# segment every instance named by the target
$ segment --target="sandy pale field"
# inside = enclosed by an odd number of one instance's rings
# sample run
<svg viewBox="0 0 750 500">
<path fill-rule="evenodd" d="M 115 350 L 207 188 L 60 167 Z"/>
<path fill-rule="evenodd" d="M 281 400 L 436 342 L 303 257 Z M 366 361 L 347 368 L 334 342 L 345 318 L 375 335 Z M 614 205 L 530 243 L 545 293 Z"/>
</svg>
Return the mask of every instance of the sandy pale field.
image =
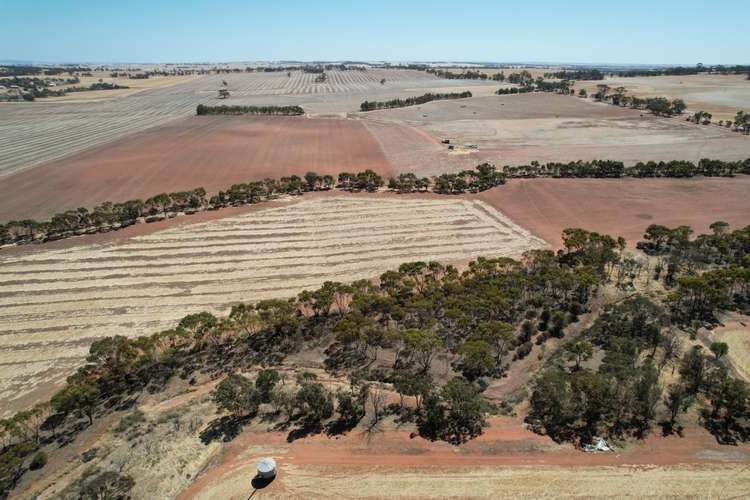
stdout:
<svg viewBox="0 0 750 500">
<path fill-rule="evenodd" d="M 598 83 L 608 84 L 612 88 L 625 87 L 628 94 L 640 97 L 651 97 L 660 96 L 683 99 L 691 112 L 702 110 L 712 113 L 715 121 L 722 120 L 733 120 L 735 115 L 738 110 L 750 111 L 750 82 L 745 75 L 725 75 L 703 74 L 701 75 L 666 76 L 623 78 L 611 78 L 598 82 L 591 81 L 577 82 L 575 88 L 584 88 L 595 91 Z"/>
<path fill-rule="evenodd" d="M 717 126 L 701 126 L 685 122 L 683 118 L 659 118 L 644 112 L 567 96 L 546 93 L 477 97 L 453 101 L 440 101 L 412 107 L 357 114 L 366 123 L 395 169 L 401 171 L 407 170 L 429 175 L 469 168 L 486 161 L 500 166 L 527 164 L 533 161 L 546 162 L 603 159 L 620 160 L 629 165 L 641 161 L 687 160 L 696 162 L 702 158 L 741 160 L 750 157 L 750 138 Z M 439 142 L 444 139 L 449 139 L 456 150 L 450 151 Z M 475 144 L 477 149 L 466 148 L 466 144 Z"/>
</svg>

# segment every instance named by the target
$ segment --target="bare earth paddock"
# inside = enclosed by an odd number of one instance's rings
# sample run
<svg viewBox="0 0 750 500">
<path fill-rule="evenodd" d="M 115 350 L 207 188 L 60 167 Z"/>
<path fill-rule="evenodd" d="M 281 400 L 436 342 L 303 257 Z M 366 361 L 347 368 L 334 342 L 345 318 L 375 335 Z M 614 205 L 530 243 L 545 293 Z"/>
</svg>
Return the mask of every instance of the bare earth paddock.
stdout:
<svg viewBox="0 0 750 500">
<path fill-rule="evenodd" d="M 560 247 L 562 230 L 568 227 L 578 227 L 616 236 L 622 235 L 632 247 L 642 238 L 644 230 L 649 224 L 660 224 L 672 227 L 687 225 L 693 228 L 696 234 L 708 232 L 710 224 L 718 220 L 727 221 L 735 229 L 750 225 L 750 176 L 740 176 L 733 178 L 655 179 L 515 179 L 505 185 L 476 196 L 506 214 L 515 222 L 556 247 Z"/>
<path fill-rule="evenodd" d="M 153 129 L 4 178 L 0 184 L 0 221 L 18 218 L 46 218 L 58 212 L 83 206 L 91 207 L 106 200 L 121 201 L 137 198 L 144 199 L 159 193 L 192 189 L 201 186 L 211 192 L 229 188 L 232 184 L 296 174 L 302 176 L 310 170 L 335 176 L 342 171 L 360 171 L 368 168 L 386 176 L 393 172 L 379 145 L 365 127 L 357 121 L 334 118 L 195 116 Z"/>
</svg>

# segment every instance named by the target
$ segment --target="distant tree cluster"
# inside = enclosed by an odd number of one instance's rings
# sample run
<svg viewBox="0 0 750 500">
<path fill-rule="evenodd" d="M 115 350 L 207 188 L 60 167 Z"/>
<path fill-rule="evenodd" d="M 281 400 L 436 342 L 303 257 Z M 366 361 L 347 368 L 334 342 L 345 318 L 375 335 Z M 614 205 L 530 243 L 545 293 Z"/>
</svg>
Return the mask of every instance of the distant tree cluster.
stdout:
<svg viewBox="0 0 750 500">
<path fill-rule="evenodd" d="M 440 78 L 447 79 L 459 79 L 482 80 L 486 80 L 489 78 L 487 74 L 479 71 L 471 70 L 470 69 L 459 73 L 455 73 L 451 71 L 437 68 L 429 68 L 425 71 Z"/>
<path fill-rule="evenodd" d="M 17 94 L 10 92 L 3 95 L 3 98 L 7 100 L 12 99 L 16 96 L 20 96 L 24 101 L 32 101 L 37 98 L 54 97 L 64 96 L 68 92 L 73 92 L 85 90 L 95 90 L 94 88 L 84 87 L 74 87 L 66 88 L 65 85 L 73 85 L 79 83 L 80 79 L 76 76 L 68 78 L 53 77 L 49 78 L 30 77 L 26 76 L 22 77 L 15 76 L 11 78 L 0 78 L 0 84 L 11 89 L 17 88 Z M 61 85 L 58 89 L 57 85 Z"/>
<path fill-rule="evenodd" d="M 626 94 L 626 88 L 621 86 L 613 89 L 606 84 L 597 84 L 597 92 L 591 95 L 593 99 L 599 102 L 607 102 L 613 105 L 635 109 L 647 110 L 657 116 L 670 116 L 682 114 L 686 108 L 685 102 L 681 99 L 669 99 L 665 97 L 657 97 L 641 98 L 634 96 L 630 96 Z M 706 124 L 710 123 L 710 116 L 709 116 Z"/>
<path fill-rule="evenodd" d="M 399 98 L 387 101 L 364 101 L 360 106 L 360 110 L 364 112 L 381 109 L 387 109 L 405 107 L 424 104 L 436 100 L 446 100 L 467 98 L 472 97 L 472 93 L 468 91 L 457 93 L 428 93 L 421 96 L 411 97 L 403 99 Z"/>
<path fill-rule="evenodd" d="M 523 86 L 527 86 L 531 85 L 534 81 L 534 79 L 530 72 L 526 70 L 522 70 L 521 72 L 517 73 L 512 73 L 507 76 L 506 80 L 508 83 L 515 84 Z"/>
<path fill-rule="evenodd" d="M 599 69 L 591 68 L 592 69 L 565 70 L 554 72 L 543 73 L 545 78 L 549 78 L 567 80 L 603 80 L 605 76 Z"/>
<path fill-rule="evenodd" d="M 77 73 L 91 72 L 91 68 L 87 66 L 72 65 L 50 66 L 22 65 L 0 65 L 0 77 L 13 77 L 29 75 L 39 75 L 56 76 L 65 73 L 71 76 Z"/>
<path fill-rule="evenodd" d="M 246 115 L 244 114 L 254 115 L 293 116 L 304 115 L 304 109 L 299 106 L 242 106 L 238 105 L 230 106 L 225 105 L 215 106 L 210 106 L 199 104 L 196 109 L 196 115 L 216 115 L 220 114 L 237 115 Z"/>
<path fill-rule="evenodd" d="M 498 89 L 495 93 L 497 95 L 511 95 L 529 93 L 536 91 L 533 87 L 524 86 L 526 87 L 507 87 Z"/>
<path fill-rule="evenodd" d="M 706 66 L 700 63 L 695 66 L 690 67 L 682 66 L 640 70 L 641 69 L 634 69 L 612 72 L 612 76 L 627 77 L 660 76 L 672 76 L 695 75 L 703 73 L 730 74 L 745 74 L 750 68 L 746 65 L 738 65 L 728 66 L 720 65 Z"/>
<path fill-rule="evenodd" d="M 507 78 L 507 82 L 518 85 L 518 87 L 500 88 L 494 94 L 501 95 L 520 94 L 534 92 L 545 92 L 558 93 L 567 95 L 571 95 L 575 92 L 571 89 L 575 83 L 571 80 L 565 79 L 558 81 L 548 81 L 541 77 L 534 79 L 528 71 L 525 70 L 519 73 L 512 73 Z"/>
<path fill-rule="evenodd" d="M 91 84 L 87 87 L 69 87 L 65 89 L 65 93 L 74 92 L 92 91 L 105 90 L 109 90 L 128 89 L 128 86 L 104 82 L 99 82 Z"/>
</svg>

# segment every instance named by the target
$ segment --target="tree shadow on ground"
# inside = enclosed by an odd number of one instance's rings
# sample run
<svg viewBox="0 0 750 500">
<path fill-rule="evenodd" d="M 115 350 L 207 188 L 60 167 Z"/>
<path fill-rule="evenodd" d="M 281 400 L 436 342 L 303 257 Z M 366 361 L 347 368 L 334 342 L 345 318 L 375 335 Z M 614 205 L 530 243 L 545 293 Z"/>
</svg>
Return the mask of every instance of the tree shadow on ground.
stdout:
<svg viewBox="0 0 750 500">
<path fill-rule="evenodd" d="M 243 417 L 226 416 L 213 420 L 200 434 L 200 438 L 204 445 L 210 444 L 211 442 L 218 441 L 228 442 L 234 439 L 241 431 L 244 424 L 248 421 L 249 417 Z"/>
<path fill-rule="evenodd" d="M 703 417 L 704 426 L 715 438 L 719 444 L 736 446 L 740 443 L 744 443 L 750 441 L 750 426 L 746 426 L 741 423 L 736 421 L 712 417 L 708 412 L 704 412 Z"/>
<path fill-rule="evenodd" d="M 680 438 L 684 437 L 684 427 L 678 424 L 674 425 L 668 421 L 662 421 L 657 424 L 662 428 L 662 437 L 667 437 L 677 434 Z"/>
<path fill-rule="evenodd" d="M 325 432 L 327 436 L 331 437 L 344 434 L 350 431 L 356 427 L 358 423 L 358 420 L 348 419 L 338 419 L 335 421 L 331 422 L 325 426 Z"/>
<path fill-rule="evenodd" d="M 253 491 L 250 495 L 247 500 L 251 500 L 258 491 L 263 489 L 270 485 L 274 481 L 276 477 L 275 475 L 269 478 L 264 478 L 257 475 L 252 479 L 251 484 Z"/>
<path fill-rule="evenodd" d="M 252 479 L 251 483 L 254 489 L 261 489 L 265 488 L 269 485 L 275 480 L 276 476 L 268 478 L 264 478 L 259 476 L 257 476 Z"/>
<path fill-rule="evenodd" d="M 290 431 L 287 437 L 287 442 L 291 443 L 292 442 L 298 439 L 322 432 L 323 428 L 320 422 L 316 421 L 314 422 L 302 422 L 300 426 L 295 428 Z"/>
</svg>

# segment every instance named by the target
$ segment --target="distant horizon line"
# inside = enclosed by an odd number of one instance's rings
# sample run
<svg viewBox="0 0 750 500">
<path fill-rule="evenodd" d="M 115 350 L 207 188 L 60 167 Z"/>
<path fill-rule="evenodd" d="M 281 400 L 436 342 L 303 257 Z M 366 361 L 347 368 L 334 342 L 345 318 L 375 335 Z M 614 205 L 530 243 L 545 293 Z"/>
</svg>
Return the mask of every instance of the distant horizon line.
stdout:
<svg viewBox="0 0 750 500">
<path fill-rule="evenodd" d="M 266 64 L 357 64 L 378 65 L 387 64 L 395 66 L 413 64 L 456 66 L 498 67 L 507 66 L 560 66 L 606 68 L 620 68 L 624 67 L 643 68 L 692 67 L 702 64 L 706 66 L 748 66 L 750 63 L 636 63 L 602 62 L 541 61 L 481 61 L 459 60 L 358 60 L 348 59 L 326 60 L 301 60 L 285 59 L 214 61 L 109 61 L 61 60 L 5 59 L 0 60 L 0 64 L 9 66 L 26 65 L 40 65 L 44 66 L 57 65 L 67 66 L 72 65 L 166 65 L 174 66 L 185 65 L 211 65 Z"/>
</svg>

